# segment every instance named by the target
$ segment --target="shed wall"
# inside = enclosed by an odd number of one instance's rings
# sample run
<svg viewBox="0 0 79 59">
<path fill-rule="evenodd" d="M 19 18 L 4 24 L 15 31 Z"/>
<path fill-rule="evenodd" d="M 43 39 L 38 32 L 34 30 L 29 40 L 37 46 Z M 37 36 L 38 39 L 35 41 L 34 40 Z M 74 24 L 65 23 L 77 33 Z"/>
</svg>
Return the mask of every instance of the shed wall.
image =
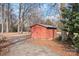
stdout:
<svg viewBox="0 0 79 59">
<path fill-rule="evenodd" d="M 31 30 L 31 37 L 35 39 L 47 39 L 52 40 L 56 34 L 56 30 L 55 32 L 56 29 L 48 29 L 42 26 L 36 25 L 32 27 Z"/>
<path fill-rule="evenodd" d="M 46 39 L 46 33 L 47 29 L 41 26 L 37 25 L 33 27 L 32 26 L 31 32 L 32 30 L 32 38 L 36 39 L 39 38 L 37 39 L 42 39 L 42 38 Z"/>
</svg>

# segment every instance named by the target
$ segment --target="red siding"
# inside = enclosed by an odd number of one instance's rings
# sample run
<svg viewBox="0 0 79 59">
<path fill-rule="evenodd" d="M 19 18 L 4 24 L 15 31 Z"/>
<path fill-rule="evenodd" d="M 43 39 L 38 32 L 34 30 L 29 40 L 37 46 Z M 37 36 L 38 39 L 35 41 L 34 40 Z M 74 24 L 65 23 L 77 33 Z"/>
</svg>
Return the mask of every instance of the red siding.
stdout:
<svg viewBox="0 0 79 59">
<path fill-rule="evenodd" d="M 31 37 L 35 39 L 50 39 L 54 38 L 55 31 L 54 33 L 55 30 L 51 29 L 48 29 L 44 27 L 39 25 L 36 25 L 32 27 L 31 30 L 31 35 L 32 33 Z"/>
<path fill-rule="evenodd" d="M 47 39 L 51 38 L 49 39 L 53 38 L 53 31 L 51 29 L 47 29 L 47 37 L 46 35 Z"/>
</svg>

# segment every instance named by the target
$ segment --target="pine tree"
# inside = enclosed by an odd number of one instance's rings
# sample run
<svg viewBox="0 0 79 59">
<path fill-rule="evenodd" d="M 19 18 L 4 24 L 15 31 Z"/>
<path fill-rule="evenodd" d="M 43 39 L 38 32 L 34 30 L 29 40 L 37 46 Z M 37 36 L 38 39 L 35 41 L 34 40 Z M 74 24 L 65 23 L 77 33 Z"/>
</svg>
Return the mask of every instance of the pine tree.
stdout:
<svg viewBox="0 0 79 59">
<path fill-rule="evenodd" d="M 65 7 L 61 10 L 62 12 L 61 14 L 62 14 L 62 16 L 64 20 L 61 20 L 62 23 L 63 23 L 63 26 L 61 28 L 62 31 L 68 32 L 68 35 L 67 38 L 68 38 L 68 40 L 70 40 L 72 44 L 74 45 L 75 48 L 79 49 L 79 9 L 78 9 L 79 8 L 79 4 L 74 3 L 74 4 L 68 4 L 70 5 L 69 7 Z M 72 6 L 70 7 L 70 6 Z"/>
</svg>

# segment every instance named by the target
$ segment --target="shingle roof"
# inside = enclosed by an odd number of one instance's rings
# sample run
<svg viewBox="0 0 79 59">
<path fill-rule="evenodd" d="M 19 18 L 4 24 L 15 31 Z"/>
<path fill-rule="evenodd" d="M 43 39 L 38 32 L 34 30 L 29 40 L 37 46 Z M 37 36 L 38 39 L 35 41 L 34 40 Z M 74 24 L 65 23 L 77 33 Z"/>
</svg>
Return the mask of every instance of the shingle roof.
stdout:
<svg viewBox="0 0 79 59">
<path fill-rule="evenodd" d="M 45 27 L 49 29 L 57 29 L 57 27 L 55 26 L 49 25 L 39 24 L 35 24 L 30 27 L 33 27 L 35 25 L 39 25 Z"/>
</svg>

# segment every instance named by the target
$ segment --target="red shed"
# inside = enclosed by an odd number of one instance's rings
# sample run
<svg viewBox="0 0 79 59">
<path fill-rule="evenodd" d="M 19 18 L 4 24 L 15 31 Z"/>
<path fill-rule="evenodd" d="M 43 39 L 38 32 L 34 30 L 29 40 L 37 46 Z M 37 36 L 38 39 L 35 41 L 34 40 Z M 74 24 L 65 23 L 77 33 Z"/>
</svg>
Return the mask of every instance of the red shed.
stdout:
<svg viewBox="0 0 79 59">
<path fill-rule="evenodd" d="M 56 27 L 54 26 L 47 25 L 39 24 L 35 24 L 31 26 L 31 37 L 34 39 L 46 39 L 53 40 L 51 39 L 55 38 L 56 34 Z"/>
</svg>

